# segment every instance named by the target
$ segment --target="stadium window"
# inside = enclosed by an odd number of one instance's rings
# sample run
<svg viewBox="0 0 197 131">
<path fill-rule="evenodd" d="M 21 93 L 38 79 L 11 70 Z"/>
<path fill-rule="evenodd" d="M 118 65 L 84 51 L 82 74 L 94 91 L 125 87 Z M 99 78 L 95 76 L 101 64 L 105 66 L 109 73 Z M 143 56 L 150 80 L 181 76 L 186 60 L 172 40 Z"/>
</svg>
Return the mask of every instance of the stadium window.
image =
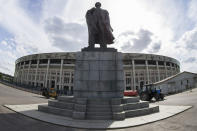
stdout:
<svg viewBox="0 0 197 131">
<path fill-rule="evenodd" d="M 48 59 L 40 59 L 39 63 L 42 64 L 47 64 L 48 63 Z"/>
<path fill-rule="evenodd" d="M 138 65 L 145 65 L 145 60 L 135 60 L 135 64 Z"/>
<path fill-rule="evenodd" d="M 158 65 L 164 65 L 164 61 L 158 61 Z"/>
<path fill-rule="evenodd" d="M 51 59 L 50 62 L 50 64 L 61 64 L 61 59 Z"/>
<path fill-rule="evenodd" d="M 29 61 L 25 61 L 25 65 L 29 64 Z"/>
<path fill-rule="evenodd" d="M 75 60 L 73 59 L 64 59 L 64 64 L 75 64 Z"/>
<path fill-rule="evenodd" d="M 148 60 L 148 65 L 156 65 L 156 61 L 152 60 Z"/>
<path fill-rule="evenodd" d="M 128 86 L 127 85 L 126 90 L 131 90 L 131 88 L 132 87 Z"/>
<path fill-rule="evenodd" d="M 37 64 L 37 60 L 31 60 L 31 64 Z"/>
<path fill-rule="evenodd" d="M 170 62 L 166 62 L 166 66 L 170 66 Z"/>
</svg>

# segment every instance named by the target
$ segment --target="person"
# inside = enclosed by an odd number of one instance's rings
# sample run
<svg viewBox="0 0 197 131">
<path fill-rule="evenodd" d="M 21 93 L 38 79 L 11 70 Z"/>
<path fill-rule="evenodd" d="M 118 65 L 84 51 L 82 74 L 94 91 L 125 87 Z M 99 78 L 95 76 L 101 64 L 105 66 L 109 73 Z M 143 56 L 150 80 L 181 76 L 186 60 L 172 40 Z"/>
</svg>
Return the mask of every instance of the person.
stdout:
<svg viewBox="0 0 197 131">
<path fill-rule="evenodd" d="M 103 9 L 101 9 L 101 3 L 99 2 L 97 2 L 93 8 L 87 11 L 86 16 L 86 20 L 88 28 L 88 32 L 89 38 L 88 42 L 89 44 L 89 48 L 95 48 L 95 44 L 100 44 L 100 47 L 103 48 L 107 48 L 107 44 L 113 44 L 114 37 L 112 33 L 113 30 L 110 24 L 110 20 L 108 11 Z"/>
</svg>

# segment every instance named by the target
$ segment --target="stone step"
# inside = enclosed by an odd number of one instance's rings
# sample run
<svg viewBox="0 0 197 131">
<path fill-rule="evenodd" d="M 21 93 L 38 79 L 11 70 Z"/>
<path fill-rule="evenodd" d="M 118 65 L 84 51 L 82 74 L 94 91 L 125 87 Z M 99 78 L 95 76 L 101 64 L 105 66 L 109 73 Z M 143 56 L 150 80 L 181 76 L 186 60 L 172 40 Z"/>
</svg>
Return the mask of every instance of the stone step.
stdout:
<svg viewBox="0 0 197 131">
<path fill-rule="evenodd" d="M 87 104 L 90 105 L 109 105 L 110 103 L 110 99 L 88 99 L 88 100 Z"/>
<path fill-rule="evenodd" d="M 122 104 L 132 103 L 136 103 L 139 102 L 140 98 L 139 100 L 139 97 L 124 97 L 122 100 Z"/>
<path fill-rule="evenodd" d="M 66 102 L 70 103 L 74 103 L 75 101 L 74 97 L 72 96 L 59 96 L 58 99 L 58 101 Z"/>
<path fill-rule="evenodd" d="M 112 115 L 108 115 L 100 116 L 92 115 L 88 115 L 90 116 L 86 116 L 86 119 L 93 120 L 111 120 L 112 119 Z"/>
<path fill-rule="evenodd" d="M 87 110 L 89 112 L 94 112 L 92 111 L 99 112 L 108 112 L 112 111 L 111 107 L 97 107 L 99 106 L 95 107 L 89 107 L 88 105 Z"/>
<path fill-rule="evenodd" d="M 50 113 L 62 116 L 71 117 L 72 117 L 73 111 L 72 110 L 64 109 L 57 108 L 45 105 L 39 105 L 38 107 L 38 111 L 41 111 L 46 113 Z"/>
<path fill-rule="evenodd" d="M 133 103 L 123 104 L 123 107 L 124 111 L 129 110 L 133 110 L 143 108 L 148 108 L 149 106 L 149 102 L 148 102 L 142 101 L 144 102 Z"/>
<path fill-rule="evenodd" d="M 89 116 L 103 116 L 112 115 L 112 114 L 111 110 L 110 112 L 98 112 L 92 111 L 94 112 L 86 112 L 86 115 Z"/>
<path fill-rule="evenodd" d="M 56 107 L 57 108 L 66 109 L 73 110 L 74 108 L 74 103 L 65 102 L 54 100 L 49 100 L 48 102 L 48 106 Z"/>
<path fill-rule="evenodd" d="M 87 107 L 90 108 L 111 108 L 111 105 L 109 104 L 104 105 L 94 104 L 88 104 Z"/>
<path fill-rule="evenodd" d="M 129 110 L 125 111 L 125 115 L 127 118 L 130 117 L 135 117 L 139 116 L 146 115 L 154 113 L 159 112 L 159 106 L 152 106 L 148 108 L 144 108 L 133 110 Z"/>
</svg>

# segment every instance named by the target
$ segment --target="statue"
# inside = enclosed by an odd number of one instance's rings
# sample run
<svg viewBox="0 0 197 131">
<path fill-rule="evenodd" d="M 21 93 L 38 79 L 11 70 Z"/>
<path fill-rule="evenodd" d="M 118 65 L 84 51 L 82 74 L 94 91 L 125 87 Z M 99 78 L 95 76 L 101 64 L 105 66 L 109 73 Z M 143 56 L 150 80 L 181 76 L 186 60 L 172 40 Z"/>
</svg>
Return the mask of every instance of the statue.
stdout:
<svg viewBox="0 0 197 131">
<path fill-rule="evenodd" d="M 100 8 L 101 7 L 101 3 L 99 2 L 97 2 L 94 7 L 87 11 L 86 16 L 86 20 L 88 27 L 89 40 L 88 41 L 89 44 L 88 48 L 95 48 L 95 44 L 100 44 L 100 47 L 103 48 L 107 48 L 107 44 L 113 44 L 114 37 L 112 33 L 113 30 L 110 24 L 110 20 L 108 11 Z"/>
</svg>

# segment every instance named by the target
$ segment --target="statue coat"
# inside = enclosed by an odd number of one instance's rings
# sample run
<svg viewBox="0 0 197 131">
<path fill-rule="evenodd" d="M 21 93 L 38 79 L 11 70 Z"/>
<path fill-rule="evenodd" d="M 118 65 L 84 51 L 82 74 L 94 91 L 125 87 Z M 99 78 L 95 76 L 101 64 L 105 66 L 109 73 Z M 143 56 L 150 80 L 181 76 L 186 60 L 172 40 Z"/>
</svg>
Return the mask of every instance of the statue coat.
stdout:
<svg viewBox="0 0 197 131">
<path fill-rule="evenodd" d="M 89 45 L 100 44 L 102 45 L 113 44 L 114 37 L 112 33 L 113 29 L 111 28 L 109 15 L 108 11 L 100 8 L 93 8 L 89 10 L 88 10 L 86 14 L 86 20 L 88 27 L 89 41 Z"/>
</svg>

